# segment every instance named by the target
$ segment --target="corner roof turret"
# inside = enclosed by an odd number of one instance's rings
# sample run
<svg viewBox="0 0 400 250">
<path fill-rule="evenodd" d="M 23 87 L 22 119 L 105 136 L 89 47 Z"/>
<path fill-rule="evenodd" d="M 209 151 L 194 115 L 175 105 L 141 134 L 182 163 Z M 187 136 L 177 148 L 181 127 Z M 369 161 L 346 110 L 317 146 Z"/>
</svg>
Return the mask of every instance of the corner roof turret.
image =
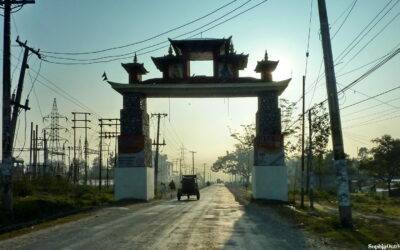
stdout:
<svg viewBox="0 0 400 250">
<path fill-rule="evenodd" d="M 133 61 L 133 63 L 121 63 L 122 67 L 128 72 L 128 74 L 134 73 L 141 74 L 141 75 L 149 73 L 145 68 L 143 63 L 137 63 L 137 57 L 136 52 Z"/>
<path fill-rule="evenodd" d="M 267 51 L 265 51 L 265 53 L 264 60 L 260 61 L 257 62 L 257 67 L 256 65 L 255 71 L 258 73 L 266 72 L 270 73 L 274 71 L 276 68 L 279 62 L 280 61 L 271 61 L 269 60 Z"/>
</svg>

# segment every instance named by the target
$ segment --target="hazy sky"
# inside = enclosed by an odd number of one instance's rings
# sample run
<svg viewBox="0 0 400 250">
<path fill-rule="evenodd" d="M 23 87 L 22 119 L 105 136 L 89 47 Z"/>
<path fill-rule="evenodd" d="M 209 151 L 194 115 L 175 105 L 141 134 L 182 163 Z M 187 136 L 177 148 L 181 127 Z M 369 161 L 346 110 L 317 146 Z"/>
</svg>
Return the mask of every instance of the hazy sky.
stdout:
<svg viewBox="0 0 400 250">
<path fill-rule="evenodd" d="M 308 65 L 306 107 L 326 99 L 325 77 L 315 85 L 318 74 L 323 73 L 321 47 L 319 36 L 319 21 L 316 0 L 270 0 L 210 30 L 205 30 L 261 2 L 238 0 L 207 17 L 182 28 L 136 45 L 100 53 L 81 55 L 53 55 L 78 59 L 94 58 L 129 53 L 173 38 L 211 23 L 207 26 L 180 38 L 186 38 L 203 31 L 194 37 L 213 38 L 232 37 L 237 52 L 249 54 L 248 68 L 240 72 L 240 76 L 260 77 L 254 71 L 257 60 L 261 60 L 267 49 L 271 60 L 281 60 L 274 76 L 275 80 L 292 78 L 291 83 L 281 97 L 297 103 L 301 94 L 301 79 L 304 74 L 311 5 L 310 54 Z M 134 43 L 154 36 L 199 18 L 231 2 L 210 0 L 196 1 L 183 0 L 167 1 L 158 0 L 138 1 L 127 0 L 111 1 L 89 0 L 37 0 L 35 4 L 27 5 L 12 17 L 12 41 L 19 35 L 21 40 L 28 40 L 29 46 L 50 52 L 81 52 L 94 51 Z M 123 83 L 128 81 L 127 74 L 120 64 L 132 61 L 131 53 L 127 59 L 119 59 L 111 62 L 86 65 L 64 65 L 39 62 L 33 54 L 29 61 L 31 77 L 35 78 L 40 67 L 40 72 L 30 96 L 31 111 L 26 112 L 27 129 L 25 134 L 25 114 L 21 113 L 17 145 L 29 146 L 29 125 L 32 120 L 41 127 L 49 125 L 43 123 L 41 117 L 50 113 L 53 99 L 57 98 L 59 112 L 71 119 L 71 111 L 84 111 L 93 112 L 90 135 L 90 148 L 97 148 L 98 117 L 119 117 L 119 111 L 122 107 L 122 97 L 108 86 L 100 77 L 105 70 L 110 80 Z M 256 98 L 204 99 L 148 99 L 148 113 L 168 113 L 168 117 L 163 120 L 161 130 L 167 144 L 162 151 L 172 160 L 179 158 L 181 144 L 186 148 L 186 163 L 191 164 L 189 150 L 196 151 L 195 160 L 198 167 L 206 163 L 210 166 L 218 156 L 233 148 L 234 141 L 229 137 L 229 129 L 238 130 L 241 124 L 255 123 Z M 339 56 L 374 17 L 387 5 L 375 21 L 381 19 L 372 29 L 373 23 L 365 31 L 371 30 L 349 52 L 345 57 L 335 61 L 339 89 L 355 80 L 376 64 L 361 67 L 391 52 L 400 46 L 400 7 L 399 0 L 358 0 L 348 16 L 350 9 L 354 2 L 349 0 L 326 0 L 332 36 L 340 29 L 332 41 L 334 59 Z M 358 147 L 364 146 L 371 147 L 370 140 L 386 133 L 398 138 L 400 115 L 400 88 L 392 92 L 341 110 L 346 154 L 354 155 Z M 342 108 L 400 85 L 398 78 L 400 59 L 398 55 L 339 97 Z M 167 48 L 140 55 L 159 46 L 138 52 L 138 58 L 150 73 L 144 79 L 162 76 L 151 61 L 151 56 L 161 56 L 167 53 Z M 195 65 L 192 74 L 207 74 L 211 70 L 210 65 Z M 22 50 L 15 45 L 12 50 L 12 70 L 16 66 Z M 27 74 L 24 92 L 24 99 L 32 85 Z M 13 90 L 18 78 L 19 65 L 13 76 Z M 78 62 L 46 57 L 47 60 L 62 62 Z M 155 120 L 151 119 L 151 134 L 154 139 Z M 223 18 L 220 17 L 237 8 L 237 10 Z M 71 130 L 71 122 L 63 124 Z M 72 142 L 71 132 L 66 137 Z"/>
</svg>

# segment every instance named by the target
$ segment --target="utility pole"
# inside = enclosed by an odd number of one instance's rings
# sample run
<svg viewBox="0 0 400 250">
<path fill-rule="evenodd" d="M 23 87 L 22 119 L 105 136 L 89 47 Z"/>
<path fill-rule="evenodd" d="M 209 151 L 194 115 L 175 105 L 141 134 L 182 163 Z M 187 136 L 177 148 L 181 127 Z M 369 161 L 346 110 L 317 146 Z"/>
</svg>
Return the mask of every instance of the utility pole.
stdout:
<svg viewBox="0 0 400 250">
<path fill-rule="evenodd" d="M 179 167 L 180 179 L 182 179 L 182 159 L 179 159 Z"/>
<path fill-rule="evenodd" d="M 100 125 L 100 134 L 99 151 L 99 190 L 101 190 L 102 185 L 101 181 L 102 183 L 102 141 L 103 135 L 102 137 L 103 131 L 103 120 L 101 119 L 99 119 Z"/>
<path fill-rule="evenodd" d="M 78 128 L 83 128 L 85 132 L 84 152 L 85 166 L 84 184 L 86 185 L 87 184 L 88 170 L 88 155 L 87 151 L 88 147 L 87 133 L 87 129 L 91 129 L 88 125 L 87 123 L 91 121 L 91 120 L 86 119 L 89 118 L 86 116 L 91 115 L 91 113 L 85 112 L 72 112 L 74 118 L 72 121 L 74 122 L 74 126 L 72 128 L 74 129 L 74 159 L 76 158 L 75 149 L 75 145 L 76 141 L 75 136 L 76 138 L 76 132 L 75 130 Z M 76 122 L 84 122 L 84 126 L 76 127 Z M 74 164 L 74 173 L 77 172 L 79 177 L 79 169 L 75 170 L 77 167 L 75 162 Z M 76 119 L 76 115 L 84 115 L 84 119 Z M 74 183 L 75 181 L 75 174 L 74 176 Z"/>
<path fill-rule="evenodd" d="M 36 170 L 38 173 L 39 176 L 41 172 L 40 170 L 40 167 L 38 163 L 39 155 L 39 144 L 38 146 L 39 138 L 39 130 L 38 125 L 36 125 L 35 142 L 34 141 L 35 145 L 35 166 Z"/>
<path fill-rule="evenodd" d="M 22 93 L 25 74 L 27 68 L 29 68 L 28 64 L 27 64 L 29 53 L 30 51 L 35 54 L 40 58 L 39 50 L 37 51 L 33 49 L 26 45 L 28 43 L 26 42 L 24 43 L 20 42 L 18 36 L 16 42 L 22 47 L 24 47 L 24 53 L 22 62 L 21 67 L 20 75 L 17 88 L 16 95 L 13 94 L 12 97 L 11 103 L 14 107 L 13 106 L 13 111 L 11 119 L 11 139 L 12 149 L 14 145 L 13 146 L 14 141 L 16 125 L 18 120 L 18 115 L 21 108 L 25 110 L 31 110 L 28 106 L 28 99 L 26 100 L 25 105 L 20 105 Z"/>
<path fill-rule="evenodd" d="M 191 154 L 192 152 L 192 174 L 194 175 L 195 174 L 194 167 L 194 154 L 197 152 L 193 151 L 190 151 Z"/>
<path fill-rule="evenodd" d="M 157 129 L 156 142 L 152 142 L 154 143 L 152 144 L 156 146 L 155 160 L 155 171 L 154 182 L 155 196 L 157 193 L 158 173 L 158 169 L 159 151 L 159 146 L 165 146 L 165 140 L 163 140 L 163 144 L 159 142 L 160 126 L 160 119 L 167 116 L 167 114 L 163 113 L 157 113 L 155 114 L 151 114 L 152 117 L 155 116 L 157 117 Z"/>
<path fill-rule="evenodd" d="M 10 26 L 12 5 L 22 5 L 36 2 L 32 0 L 5 0 L 0 2 L 4 9 L 4 29 L 3 48 L 3 85 L 2 130 L 2 168 L 1 166 L 3 182 L 3 206 L 6 213 L 11 216 L 13 215 L 12 172 L 12 159 L 11 122 L 11 24 Z"/>
<path fill-rule="evenodd" d="M 313 185 L 312 186 L 313 181 L 313 176 L 312 163 L 313 159 L 312 150 L 313 145 L 312 142 L 312 112 L 311 114 L 312 109 L 310 109 L 308 113 L 309 131 L 309 139 L 308 154 L 307 167 L 308 187 L 308 191 L 310 206 L 310 208 L 314 208 Z"/>
<path fill-rule="evenodd" d="M 121 120 L 118 118 L 101 118 L 99 119 L 100 125 L 99 123 L 100 129 L 100 135 L 99 154 L 99 190 L 101 190 L 102 174 L 102 145 L 103 141 L 101 140 L 104 138 L 109 138 L 113 137 L 117 138 L 118 137 L 118 126 L 121 124 L 117 123 Z M 112 127 L 110 126 L 115 126 L 115 132 L 103 132 L 103 126 L 107 126 Z M 116 140 L 115 144 L 116 142 L 117 144 L 117 139 Z M 115 121 L 115 123 L 112 122 Z"/>
<path fill-rule="evenodd" d="M 35 131 L 32 126 L 32 135 L 31 139 L 32 147 L 32 170 L 34 178 L 36 178 L 38 176 L 36 164 L 36 147 L 35 143 L 36 135 L 36 131 Z M 33 127 L 33 122 L 32 125 Z"/>
<path fill-rule="evenodd" d="M 341 224 L 346 227 L 352 227 L 352 217 L 350 204 L 349 183 L 344 150 L 343 143 L 343 139 L 337 91 L 335 72 L 334 68 L 328 19 L 325 0 L 318 0 L 319 15 L 321 30 L 321 38 L 324 56 L 327 91 L 331 127 L 334 158 L 334 165 L 336 169 L 336 175 L 338 186 L 338 199 L 339 213 Z"/>
<path fill-rule="evenodd" d="M 301 156 L 301 208 L 304 208 L 304 172 L 305 158 L 304 154 L 305 134 L 305 76 L 303 76 L 302 89 L 302 134 Z"/>
<path fill-rule="evenodd" d="M 204 181 L 203 185 L 205 186 L 206 182 L 206 172 L 205 167 L 206 169 L 206 163 L 203 164 L 204 170 L 204 176 L 203 174 L 204 178 L 203 183 Z"/>
<path fill-rule="evenodd" d="M 32 162 L 32 150 L 33 142 L 32 144 L 33 132 L 33 122 L 31 122 L 31 126 L 30 141 L 30 150 L 29 163 L 30 169 L 32 173 L 32 177 L 35 178 L 36 176 L 35 177 L 35 172 L 33 171 Z"/>
<path fill-rule="evenodd" d="M 43 158 L 43 172 L 46 173 L 47 169 L 48 165 L 47 167 L 48 153 L 47 141 L 46 134 L 46 130 L 42 131 L 44 132 L 43 137 L 43 147 L 44 151 Z"/>
<path fill-rule="evenodd" d="M 76 170 L 77 166 L 76 161 L 76 114 L 73 113 L 73 131 L 74 129 L 73 138 L 73 171 L 73 183 L 76 184 L 77 180 L 77 175 Z"/>
</svg>

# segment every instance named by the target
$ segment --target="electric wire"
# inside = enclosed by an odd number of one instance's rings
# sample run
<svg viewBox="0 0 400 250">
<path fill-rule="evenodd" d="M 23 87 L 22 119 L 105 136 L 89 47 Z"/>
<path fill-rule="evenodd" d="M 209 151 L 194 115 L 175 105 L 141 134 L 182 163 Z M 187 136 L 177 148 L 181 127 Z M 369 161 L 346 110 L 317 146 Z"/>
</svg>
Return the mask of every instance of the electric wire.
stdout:
<svg viewBox="0 0 400 250">
<path fill-rule="evenodd" d="M 381 30 L 366 43 L 361 49 L 357 51 L 355 55 L 344 64 L 341 69 L 338 70 L 339 73 L 343 68 L 344 68 L 353 60 L 368 46 L 371 42 L 387 28 L 398 16 L 399 18 L 400 12 L 398 12 Z"/>
<path fill-rule="evenodd" d="M 139 44 L 144 43 L 172 32 L 187 26 L 203 19 L 217 12 L 222 9 L 223 9 L 236 2 L 238 0 L 234 0 L 222 6 L 203 16 L 188 22 L 184 24 L 153 36 L 145 39 L 128 44 L 99 50 L 95 51 L 81 52 L 62 52 L 46 51 L 42 51 L 42 53 L 51 54 L 73 55 L 95 54 L 98 53 L 124 48 Z"/>
<path fill-rule="evenodd" d="M 84 62 L 87 61 L 96 61 L 109 58 L 114 58 L 121 57 L 129 55 L 132 55 L 136 53 L 144 50 L 150 48 L 166 43 L 168 43 L 168 41 L 163 41 L 158 43 L 148 46 L 145 47 L 135 51 L 116 55 L 111 55 L 94 58 L 80 59 L 64 57 L 52 56 L 45 56 L 49 58 L 76 61 Z M 203 28 L 208 26 L 213 23 L 231 14 L 237 10 L 238 10 L 253 0 L 247 0 L 247 1 L 234 9 L 223 15 L 195 29 L 190 31 L 174 37 L 173 39 L 175 39 L 192 33 Z"/>
<path fill-rule="evenodd" d="M 343 26 L 347 20 L 354 8 L 358 0 L 354 0 L 354 1 L 349 11 L 343 21 L 340 25 L 339 27 L 333 35 L 331 39 L 332 41 L 340 31 Z"/>
<path fill-rule="evenodd" d="M 334 61 L 336 62 L 340 61 L 349 54 L 374 27 L 390 12 L 399 1 L 396 2 L 384 15 L 369 29 L 367 33 L 365 33 L 360 39 L 360 37 L 368 28 L 380 15 L 393 1 L 394 0 L 390 0 L 374 17 L 361 31 L 347 46 L 337 57 Z M 321 73 L 323 74 L 318 74 L 317 80 L 313 83 L 312 87 L 320 82 L 325 74 L 325 72 Z M 321 67 L 323 61 L 321 61 Z M 309 92 L 308 90 L 307 93 Z"/>
<path fill-rule="evenodd" d="M 400 86 L 398 86 L 396 87 L 391 89 L 380 93 L 370 97 L 357 102 L 353 103 L 339 109 L 341 110 L 357 105 L 369 100 L 373 99 L 377 97 L 391 92 L 400 88 Z"/>
<path fill-rule="evenodd" d="M 45 62 L 54 64 L 67 65 L 85 65 L 110 62 L 118 60 L 130 58 L 134 54 L 141 51 L 158 46 L 164 44 L 168 44 L 170 41 L 165 41 L 144 47 L 135 51 L 118 55 L 119 56 L 125 56 L 121 57 L 105 60 L 86 62 L 61 62 L 53 61 L 42 58 Z M 199 35 L 205 32 L 215 28 L 241 15 L 255 8 L 268 1 L 269 0 L 264 0 L 259 3 L 241 12 L 216 24 L 189 37 L 184 38 L 188 39 Z M 200 29 L 213 23 L 215 20 L 211 22 L 200 27 L 196 29 L 174 37 L 172 39 L 180 38 L 181 37 L 195 32 Z M 163 46 L 158 48 L 148 51 L 141 53 L 141 55 L 150 53 L 167 47 L 168 46 Z M 112 57 L 116 57 L 116 55 L 111 56 L 107 56 L 106 58 Z M 224 17 L 231 13 L 229 13 L 222 16 Z M 78 58 L 74 60 L 79 60 Z M 217 18 L 220 19 L 222 18 Z"/>
<path fill-rule="evenodd" d="M 374 24 L 365 34 L 364 32 L 380 15 L 390 4 L 393 0 L 392 0 L 388 3 L 384 7 L 364 28 L 349 44 L 337 57 L 334 61 L 342 61 L 361 41 L 367 35 L 375 28 L 377 24 L 381 22 L 384 17 L 397 5 L 400 1 L 398 1 L 388 9 L 384 15 Z"/>
</svg>

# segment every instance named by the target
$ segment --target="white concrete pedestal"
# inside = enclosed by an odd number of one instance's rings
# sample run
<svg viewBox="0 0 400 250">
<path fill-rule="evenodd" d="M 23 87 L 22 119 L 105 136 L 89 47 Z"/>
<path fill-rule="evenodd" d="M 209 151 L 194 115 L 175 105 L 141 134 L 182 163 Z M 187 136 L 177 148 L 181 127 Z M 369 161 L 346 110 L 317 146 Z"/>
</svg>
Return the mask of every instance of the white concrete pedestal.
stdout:
<svg viewBox="0 0 400 250">
<path fill-rule="evenodd" d="M 287 166 L 253 166 L 252 177 L 253 198 L 258 199 L 263 199 L 284 201 L 288 201 L 288 195 L 287 172 Z"/>
<path fill-rule="evenodd" d="M 154 169 L 145 167 L 138 167 L 118 168 L 118 167 L 114 169 L 114 175 L 115 191 L 114 189 L 115 200 L 131 199 L 148 200 L 154 198 Z"/>
</svg>

